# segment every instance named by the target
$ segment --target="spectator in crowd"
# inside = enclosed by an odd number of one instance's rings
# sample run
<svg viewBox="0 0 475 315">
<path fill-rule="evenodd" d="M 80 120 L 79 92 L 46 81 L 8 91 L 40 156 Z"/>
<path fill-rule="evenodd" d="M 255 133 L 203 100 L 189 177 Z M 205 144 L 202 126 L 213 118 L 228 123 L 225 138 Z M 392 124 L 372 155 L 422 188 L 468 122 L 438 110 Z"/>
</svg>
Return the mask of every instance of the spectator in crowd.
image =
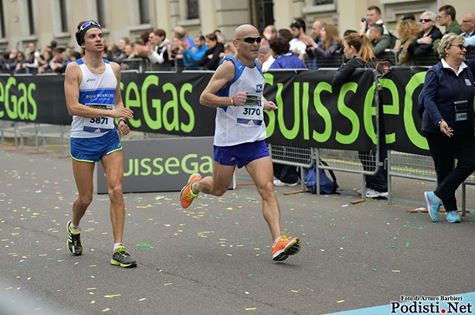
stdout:
<svg viewBox="0 0 475 315">
<path fill-rule="evenodd" d="M 232 44 L 229 43 L 224 45 L 224 49 L 223 53 L 220 54 L 220 57 L 221 59 L 227 56 L 232 56 L 236 54 L 237 52 L 233 44 Z"/>
<path fill-rule="evenodd" d="M 136 58 L 135 48 L 135 44 L 133 43 L 129 43 L 125 45 L 124 51 L 126 55 L 126 60 L 129 59 Z"/>
<path fill-rule="evenodd" d="M 317 45 L 321 44 L 321 31 L 326 25 L 326 23 L 322 21 L 318 20 L 316 20 L 312 25 L 312 29 L 311 36 L 314 41 Z"/>
<path fill-rule="evenodd" d="M 49 64 L 49 67 L 53 73 L 63 73 L 65 69 L 65 59 L 63 54 L 65 50 L 64 48 L 60 47 L 56 47 L 53 52 L 53 57 Z"/>
<path fill-rule="evenodd" d="M 296 18 L 291 22 L 290 27 L 291 32 L 293 37 L 289 44 L 290 44 L 290 51 L 298 56 L 303 61 L 306 51 L 307 34 L 305 34 L 306 30 L 306 25 L 304 20 L 300 18 Z"/>
<path fill-rule="evenodd" d="M 263 37 L 261 43 L 261 47 L 267 46 L 268 47 L 271 40 L 277 37 L 278 33 L 277 32 L 277 28 L 273 25 L 267 25 L 264 29 L 263 33 Z"/>
<path fill-rule="evenodd" d="M 36 46 L 36 42 L 30 42 L 27 44 L 26 55 L 27 53 L 26 62 L 27 72 L 30 73 L 36 74 L 39 66 L 39 61 L 40 53 Z"/>
<path fill-rule="evenodd" d="M 148 58 L 149 48 L 148 41 L 149 43 L 149 37 L 150 31 L 143 31 L 139 36 L 138 40 L 135 43 L 135 53 L 136 57 Z"/>
<path fill-rule="evenodd" d="M 218 42 L 223 44 L 224 46 L 226 42 L 226 41 L 225 37 L 221 30 L 219 29 L 214 30 L 213 32 L 217 37 Z"/>
<path fill-rule="evenodd" d="M 272 50 L 269 45 L 265 46 L 261 46 L 259 50 L 259 62 L 261 66 L 263 72 L 267 72 L 269 70 L 270 66 L 274 61 L 275 60 L 272 53 Z"/>
<path fill-rule="evenodd" d="M 475 169 L 474 109 L 473 104 L 475 91 L 473 87 L 474 77 L 472 70 L 464 62 L 466 50 L 463 36 L 450 33 L 443 36 L 438 49 L 441 57 L 441 61 L 429 69 L 426 75 L 424 86 L 419 97 L 419 101 L 425 109 L 422 118 L 422 131 L 428 142 L 431 155 L 433 159 L 437 177 L 437 190 L 424 193 L 425 199 L 429 214 L 433 222 L 438 222 L 438 209 L 443 204 L 446 211 L 446 220 L 450 223 L 459 223 L 461 219 L 458 213 L 455 192 L 460 185 Z M 456 158 L 457 166 L 453 165 Z"/>
<path fill-rule="evenodd" d="M 15 72 L 18 60 L 17 57 L 19 50 L 15 48 L 12 48 L 9 53 L 8 57 L 5 61 L 4 65 L 5 69 L 5 71 L 10 73 L 12 74 Z"/>
<path fill-rule="evenodd" d="M 218 42 L 217 37 L 214 33 L 209 33 L 211 34 L 206 35 L 206 45 L 208 49 L 198 63 L 198 66 L 200 66 L 207 70 L 216 70 L 219 65 L 221 59 L 220 54 L 224 52 L 224 45 Z"/>
<path fill-rule="evenodd" d="M 16 63 L 14 71 L 15 74 L 26 73 L 28 73 L 27 62 L 25 55 L 22 51 L 18 51 L 16 57 Z"/>
<path fill-rule="evenodd" d="M 466 47 L 471 46 L 475 46 L 475 12 L 471 12 L 465 14 L 462 21 L 461 28 L 463 32 L 461 34 L 464 38 L 464 43 Z"/>
<path fill-rule="evenodd" d="M 381 17 L 382 13 L 380 8 L 378 6 L 372 5 L 367 8 L 367 12 L 366 17 L 362 18 L 360 25 L 360 33 L 365 33 L 368 37 L 370 30 L 370 26 L 377 24 L 382 26 L 384 31 L 383 30 L 383 34 L 389 35 L 389 32 L 384 23 Z"/>
<path fill-rule="evenodd" d="M 53 55 L 50 49 L 46 49 L 40 58 L 38 70 L 38 73 L 51 73 L 52 71 L 50 67 L 50 63 L 53 58 Z"/>
<path fill-rule="evenodd" d="M 365 34 L 357 33 L 352 33 L 344 37 L 343 46 L 344 44 L 344 55 L 347 62 L 342 65 L 338 70 L 332 82 L 332 86 L 341 86 L 349 79 L 356 69 L 361 68 L 365 68 L 373 61 L 375 57 L 369 40 Z M 366 189 L 365 197 L 369 198 L 387 198 L 388 194 L 387 189 L 387 169 L 381 166 L 374 175 L 365 175 Z M 368 152 L 359 152 L 359 156 L 362 164 L 365 171 L 374 171 L 376 166 L 376 153 L 372 150 Z M 384 137 L 384 121 L 380 116 L 379 125 L 381 129 L 380 134 L 382 135 L 378 141 L 380 141 L 379 160 L 383 162 L 386 158 L 386 153 Z"/>
<path fill-rule="evenodd" d="M 411 56 L 429 56 L 433 54 L 432 47 L 432 43 L 437 39 L 442 38 L 442 34 L 439 29 L 435 26 L 435 22 L 436 14 L 431 11 L 425 11 L 420 15 L 420 20 L 422 27 L 422 31 L 420 31 L 416 39 L 412 41 L 408 48 L 408 51 Z"/>
<path fill-rule="evenodd" d="M 399 36 L 399 41 L 395 48 L 396 52 L 399 52 L 399 63 L 407 65 L 414 65 L 414 61 L 408 51 L 409 45 L 416 39 L 421 28 L 419 24 L 412 19 L 402 19 L 397 28 L 397 32 Z"/>
<path fill-rule="evenodd" d="M 168 53 L 168 48 L 170 44 L 169 40 L 166 38 L 166 34 L 165 30 L 159 28 L 149 33 L 148 52 L 148 58 L 152 64 L 157 65 L 156 69 L 161 70 L 168 71 L 172 69 L 172 63 L 170 60 Z"/>
<path fill-rule="evenodd" d="M 4 66 L 5 66 L 6 59 L 8 56 L 8 54 L 1 50 L 0 51 L 0 73 L 3 73 L 5 70 Z"/>
<path fill-rule="evenodd" d="M 183 52 L 189 48 L 195 46 L 193 39 L 187 35 L 187 32 L 185 28 L 177 25 L 174 29 L 174 38 L 171 43 L 168 47 L 168 54 L 169 58 L 174 64 L 176 70 L 180 72 L 186 66 L 188 66 L 184 63 L 183 56 Z"/>
<path fill-rule="evenodd" d="M 388 34 L 384 34 L 384 30 L 382 25 L 376 24 L 372 24 L 369 29 L 369 35 L 368 37 L 371 42 L 374 54 L 376 58 L 380 59 L 384 59 L 384 54 L 386 49 L 392 49 L 391 42 L 390 38 Z"/>
<path fill-rule="evenodd" d="M 293 38 L 292 32 L 289 29 L 285 28 L 283 28 L 278 30 L 278 36 L 281 36 L 284 37 L 289 43 Z"/>
<path fill-rule="evenodd" d="M 318 38 L 320 45 L 312 38 L 308 37 L 306 53 L 311 58 L 316 57 L 329 57 L 334 55 L 342 50 L 342 45 L 341 40 L 338 34 L 338 30 L 336 26 L 328 24 L 324 25 L 326 26 L 320 28 L 320 34 Z"/>
<path fill-rule="evenodd" d="M 108 51 L 108 58 L 109 60 L 120 64 L 121 63 L 127 58 L 127 54 L 125 52 L 125 46 L 130 43 L 130 41 L 128 37 L 122 37 L 119 41 L 117 45 L 110 45 Z"/>
<path fill-rule="evenodd" d="M 445 31 L 443 35 L 450 33 L 459 34 L 462 32 L 460 25 L 456 19 L 456 12 L 455 8 L 451 5 L 444 5 L 439 8 L 437 18 L 439 25 L 445 27 Z M 433 42 L 433 50 L 436 55 L 438 52 L 438 47 L 441 39 L 438 39 Z"/>
<path fill-rule="evenodd" d="M 290 47 L 288 40 L 281 36 L 278 36 L 271 40 L 270 44 L 275 60 L 270 66 L 269 70 L 278 69 L 305 69 L 307 68 L 304 62 L 291 52 L 289 51 Z M 298 170 L 296 166 L 285 165 L 273 163 L 275 180 L 274 178 L 273 182 L 275 186 L 298 186 L 299 176 Z"/>
<path fill-rule="evenodd" d="M 187 69 L 199 69 L 198 63 L 202 58 L 208 49 L 206 45 L 206 40 L 204 36 L 202 35 L 197 35 L 195 38 L 195 45 L 194 47 L 190 47 L 183 52 L 183 57 L 186 68 Z"/>
<path fill-rule="evenodd" d="M 305 69 L 307 68 L 304 62 L 290 51 L 290 44 L 283 36 L 279 36 L 275 38 L 270 42 L 270 48 L 272 49 L 274 58 L 275 58 L 274 62 L 270 65 L 270 70 L 275 69 Z"/>
</svg>

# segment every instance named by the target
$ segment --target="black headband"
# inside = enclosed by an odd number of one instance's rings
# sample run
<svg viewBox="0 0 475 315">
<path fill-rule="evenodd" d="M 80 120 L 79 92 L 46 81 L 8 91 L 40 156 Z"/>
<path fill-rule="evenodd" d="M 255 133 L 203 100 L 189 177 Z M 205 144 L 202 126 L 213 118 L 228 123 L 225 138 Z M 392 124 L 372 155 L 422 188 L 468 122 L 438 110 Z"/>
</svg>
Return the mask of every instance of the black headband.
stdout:
<svg viewBox="0 0 475 315">
<path fill-rule="evenodd" d="M 78 30 L 75 35 L 76 35 L 76 38 L 77 42 L 79 45 L 80 47 L 84 42 L 84 37 L 87 31 L 92 28 L 98 28 L 102 30 L 102 29 L 99 23 L 95 21 L 91 20 L 81 23 L 81 24 L 78 28 Z"/>
</svg>

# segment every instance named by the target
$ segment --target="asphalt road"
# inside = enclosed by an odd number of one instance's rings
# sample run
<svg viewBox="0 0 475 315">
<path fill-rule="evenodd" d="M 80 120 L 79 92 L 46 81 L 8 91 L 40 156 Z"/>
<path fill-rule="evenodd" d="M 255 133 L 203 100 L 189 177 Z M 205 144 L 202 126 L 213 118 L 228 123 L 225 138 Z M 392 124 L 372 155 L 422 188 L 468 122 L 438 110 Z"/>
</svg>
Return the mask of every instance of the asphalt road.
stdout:
<svg viewBox="0 0 475 315">
<path fill-rule="evenodd" d="M 242 172 L 238 172 L 238 188 L 219 198 L 202 195 L 188 210 L 180 209 L 177 192 L 167 193 L 125 194 L 127 212 L 125 243 L 140 265 L 134 269 L 123 269 L 109 265 L 112 252 L 112 241 L 107 195 L 97 195 L 82 222 L 82 240 L 85 250 L 82 257 L 70 257 L 66 247 L 65 225 L 71 215 L 71 205 L 76 193 L 69 159 L 56 154 L 34 153 L 1 145 L 0 153 L 0 314 L 192 314 L 321 314 L 385 304 L 399 299 L 401 295 L 431 295 L 452 294 L 475 291 L 475 224 L 474 212 L 469 213 L 462 224 L 431 223 L 426 213 L 411 213 L 407 210 L 423 206 L 422 192 L 434 184 L 415 181 L 396 179 L 394 191 L 397 201 L 391 205 L 383 200 L 351 204 L 358 197 L 355 191 L 361 179 L 357 176 L 337 172 L 341 195 L 318 196 L 307 193 L 283 195 L 296 188 L 277 188 L 282 210 L 282 226 L 289 234 L 302 237 L 302 252 L 281 264 L 271 261 L 271 238 L 260 212 L 260 201 L 254 188 Z M 469 207 L 473 208 L 475 191 L 468 189 Z"/>
</svg>

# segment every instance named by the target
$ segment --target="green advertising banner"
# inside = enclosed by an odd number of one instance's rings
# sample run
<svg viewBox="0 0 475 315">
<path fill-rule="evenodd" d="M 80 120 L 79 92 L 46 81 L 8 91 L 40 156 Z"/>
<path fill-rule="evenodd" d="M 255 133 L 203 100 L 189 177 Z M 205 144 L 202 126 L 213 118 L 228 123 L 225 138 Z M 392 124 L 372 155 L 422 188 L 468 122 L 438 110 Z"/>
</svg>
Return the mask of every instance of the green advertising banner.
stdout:
<svg viewBox="0 0 475 315">
<path fill-rule="evenodd" d="M 372 70 L 358 69 L 346 83 L 339 87 L 332 86 L 331 81 L 336 70 L 273 72 L 265 74 L 264 97 L 277 103 L 278 110 L 265 113 L 268 140 L 270 144 L 366 151 L 376 143 L 376 86 Z M 184 136 L 212 136 L 214 132 L 215 109 L 200 105 L 199 99 L 212 74 L 195 72 L 173 73 L 158 72 L 154 73 L 123 73 L 120 86 L 125 105 L 134 111 L 134 118 L 128 122 L 132 130 Z M 418 154 L 428 154 L 426 139 L 419 133 L 420 121 L 417 111 L 417 100 L 425 75 L 422 69 L 395 67 L 381 81 L 380 99 L 386 130 L 383 130 L 389 149 Z M 18 121 L 67 125 L 71 120 L 66 108 L 63 88 L 64 76 L 10 76 L 0 76 L 0 119 Z"/>
</svg>

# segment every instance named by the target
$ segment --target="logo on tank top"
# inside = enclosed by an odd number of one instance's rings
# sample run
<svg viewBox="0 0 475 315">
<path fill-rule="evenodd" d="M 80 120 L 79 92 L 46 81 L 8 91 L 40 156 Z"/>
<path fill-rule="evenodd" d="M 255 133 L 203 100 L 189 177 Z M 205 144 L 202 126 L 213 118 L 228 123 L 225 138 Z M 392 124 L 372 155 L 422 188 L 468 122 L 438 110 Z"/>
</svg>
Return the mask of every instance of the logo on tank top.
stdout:
<svg viewBox="0 0 475 315">
<path fill-rule="evenodd" d="M 257 84 L 256 87 L 256 93 L 258 93 L 262 92 L 263 88 L 263 84 Z"/>
<path fill-rule="evenodd" d="M 91 82 L 93 82 L 97 80 L 94 78 L 89 78 L 86 80 L 86 83 Z"/>
</svg>

